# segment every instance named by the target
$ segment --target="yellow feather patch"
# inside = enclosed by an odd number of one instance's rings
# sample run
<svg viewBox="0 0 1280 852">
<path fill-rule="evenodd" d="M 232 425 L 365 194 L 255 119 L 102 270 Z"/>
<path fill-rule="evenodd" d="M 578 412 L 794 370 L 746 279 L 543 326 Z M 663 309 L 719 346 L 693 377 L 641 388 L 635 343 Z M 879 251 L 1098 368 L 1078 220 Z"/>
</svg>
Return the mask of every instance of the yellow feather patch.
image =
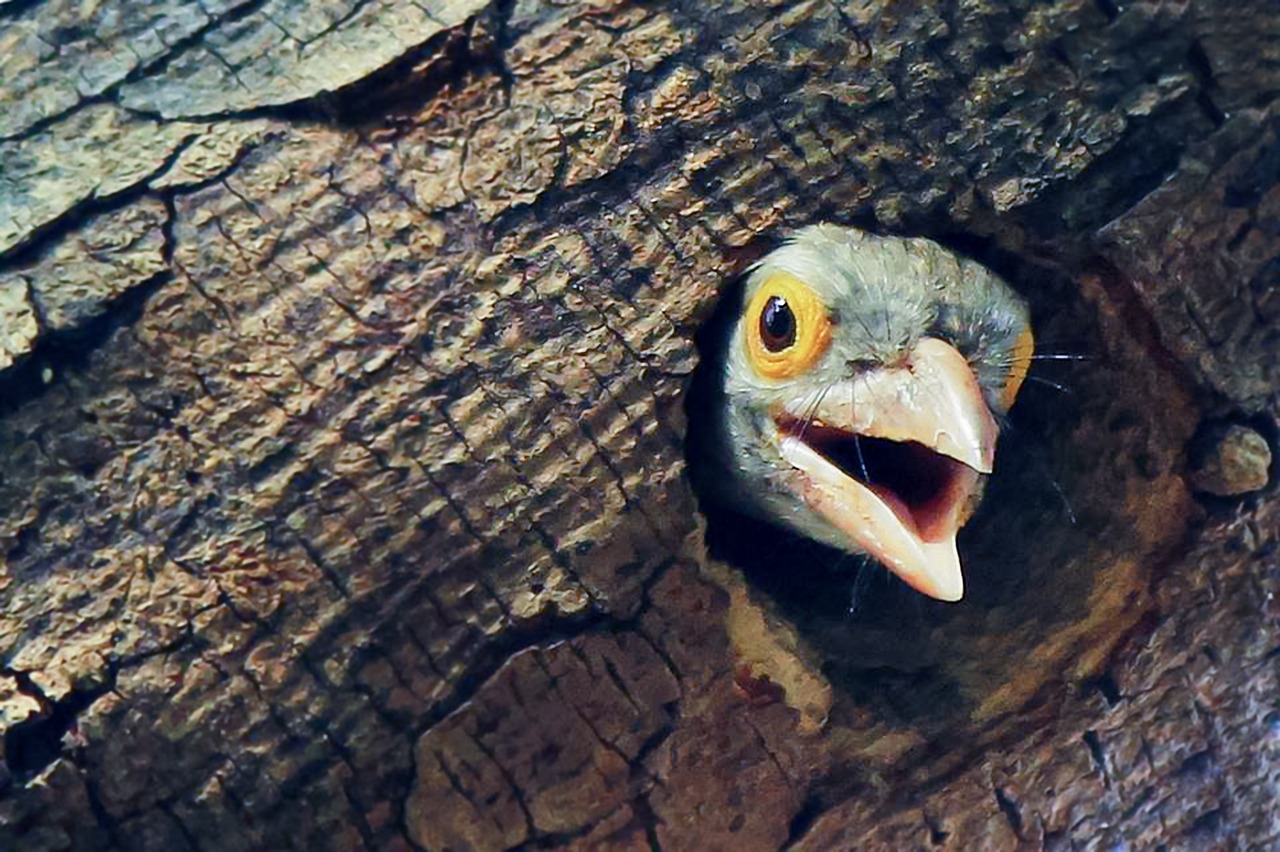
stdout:
<svg viewBox="0 0 1280 852">
<path fill-rule="evenodd" d="M 1000 395 L 1000 404 L 1006 412 L 1012 405 L 1029 371 L 1034 351 L 1034 337 L 1031 330 L 1027 328 L 1018 337 L 1014 344 L 1010 357 L 1009 371 Z"/>
</svg>

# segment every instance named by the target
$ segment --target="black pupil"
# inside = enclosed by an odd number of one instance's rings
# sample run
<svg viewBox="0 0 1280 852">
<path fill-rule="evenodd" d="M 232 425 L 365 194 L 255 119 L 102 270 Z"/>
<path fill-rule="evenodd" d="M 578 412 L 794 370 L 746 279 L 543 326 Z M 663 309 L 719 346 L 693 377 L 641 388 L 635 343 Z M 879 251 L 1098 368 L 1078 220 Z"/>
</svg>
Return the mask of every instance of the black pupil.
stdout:
<svg viewBox="0 0 1280 852">
<path fill-rule="evenodd" d="M 780 296 L 772 296 L 766 304 L 760 319 L 761 339 L 768 350 L 777 352 L 793 344 L 795 340 L 796 325 L 794 316 L 785 299 Z"/>
</svg>

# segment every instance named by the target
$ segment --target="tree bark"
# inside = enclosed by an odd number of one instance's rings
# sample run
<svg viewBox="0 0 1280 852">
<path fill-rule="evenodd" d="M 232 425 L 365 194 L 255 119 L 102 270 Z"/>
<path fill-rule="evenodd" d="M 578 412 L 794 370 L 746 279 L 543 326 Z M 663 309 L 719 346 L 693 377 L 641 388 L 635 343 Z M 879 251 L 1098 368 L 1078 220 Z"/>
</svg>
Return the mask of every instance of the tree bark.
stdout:
<svg viewBox="0 0 1280 852">
<path fill-rule="evenodd" d="M 0 5 L 0 721 L 4 733 L 0 847 L 20 849 L 983 848 L 1273 848 L 1280 844 L 1277 648 L 1280 500 L 1274 484 L 1240 497 L 1198 494 L 1185 482 L 1229 424 L 1275 443 L 1280 377 L 1280 6 L 1255 2 L 671 2 L 221 0 L 194 4 L 15 0 Z M 845 613 L 851 573 L 819 566 L 800 544 L 735 552 L 727 518 L 699 505 L 685 475 L 684 436 L 698 332 L 724 287 L 780 232 L 821 220 L 936 238 L 997 268 L 1031 301 L 1042 349 L 1090 359 L 1037 366 L 983 509 L 963 545 L 974 568 L 966 604 L 929 606 L 875 582 L 857 613 Z M 813 581 L 798 593 L 777 584 L 783 574 Z"/>
</svg>

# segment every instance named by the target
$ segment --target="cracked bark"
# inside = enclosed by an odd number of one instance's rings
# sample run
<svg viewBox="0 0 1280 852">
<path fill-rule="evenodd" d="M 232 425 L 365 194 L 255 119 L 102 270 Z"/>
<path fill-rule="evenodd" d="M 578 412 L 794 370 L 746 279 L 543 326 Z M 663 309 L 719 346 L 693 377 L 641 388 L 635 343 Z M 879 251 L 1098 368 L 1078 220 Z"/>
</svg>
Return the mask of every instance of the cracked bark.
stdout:
<svg viewBox="0 0 1280 852">
<path fill-rule="evenodd" d="M 1275 439 L 1280 363 L 1280 13 L 1271 3 L 687 2 L 227 2 L 134 4 L 39 1 L 0 4 L 0 612 L 1 848 L 744 848 L 1271 847 L 1280 843 L 1275 709 L 1280 502 L 1274 486 L 1234 499 L 1192 496 L 1183 482 L 1189 440 L 1230 422 Z M 724 519 L 702 519 L 684 473 L 685 400 L 699 356 L 694 338 L 721 290 L 780 230 L 820 220 L 933 236 L 997 268 L 1030 298 L 1043 345 L 1092 360 L 1036 369 L 987 503 L 965 545 L 975 567 L 970 602 L 952 609 L 924 606 L 872 581 L 854 618 L 845 612 L 852 575 L 808 566 L 809 550 L 723 547 Z M 776 577 L 808 570 L 814 590 L 786 591 Z"/>
</svg>

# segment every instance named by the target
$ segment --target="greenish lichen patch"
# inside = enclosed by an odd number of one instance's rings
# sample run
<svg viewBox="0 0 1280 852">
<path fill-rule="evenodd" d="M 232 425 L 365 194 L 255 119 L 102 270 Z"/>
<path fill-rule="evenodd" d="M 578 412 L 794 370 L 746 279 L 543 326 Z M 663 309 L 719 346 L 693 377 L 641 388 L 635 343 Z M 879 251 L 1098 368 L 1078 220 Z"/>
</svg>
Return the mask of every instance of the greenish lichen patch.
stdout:
<svg viewBox="0 0 1280 852">
<path fill-rule="evenodd" d="M 394 0 L 309 4 L 272 0 L 233 22 L 214 29 L 166 63 L 163 69 L 120 87 L 120 102 L 127 107 L 172 119 L 224 114 L 292 103 L 337 90 L 361 80 L 448 29 L 456 27 L 488 5 L 488 0 L 432 0 L 422 3 Z"/>
<path fill-rule="evenodd" d="M 86 202 L 106 200 L 138 186 L 165 167 L 169 158 L 204 128 L 200 125 L 181 122 L 162 123 L 133 117 L 117 107 L 105 104 L 84 108 L 66 120 L 30 138 L 0 143 L 0 160 L 5 164 L 0 176 L 0 257 L 36 239 L 40 231 Z"/>
<path fill-rule="evenodd" d="M 30 298 L 29 284 L 25 279 L 11 277 L 6 280 L 0 278 L 0 370 L 6 369 L 18 359 L 30 352 L 40 332 L 39 323 Z"/>
</svg>

